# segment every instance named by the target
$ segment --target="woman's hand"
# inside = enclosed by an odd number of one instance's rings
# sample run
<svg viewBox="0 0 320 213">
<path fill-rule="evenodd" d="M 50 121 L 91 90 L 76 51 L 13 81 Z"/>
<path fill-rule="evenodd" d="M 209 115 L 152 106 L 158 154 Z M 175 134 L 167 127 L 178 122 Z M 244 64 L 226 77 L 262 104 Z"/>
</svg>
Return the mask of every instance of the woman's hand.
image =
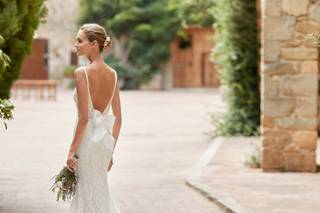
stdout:
<svg viewBox="0 0 320 213">
<path fill-rule="evenodd" d="M 67 163 L 67 169 L 72 172 L 74 172 L 74 169 L 76 165 L 76 161 L 74 157 L 75 153 L 76 152 L 69 151 L 69 154 L 68 155 L 66 165 Z"/>
<path fill-rule="evenodd" d="M 113 164 L 113 157 L 112 157 L 108 167 L 107 171 L 111 171 L 110 170 Z"/>
</svg>

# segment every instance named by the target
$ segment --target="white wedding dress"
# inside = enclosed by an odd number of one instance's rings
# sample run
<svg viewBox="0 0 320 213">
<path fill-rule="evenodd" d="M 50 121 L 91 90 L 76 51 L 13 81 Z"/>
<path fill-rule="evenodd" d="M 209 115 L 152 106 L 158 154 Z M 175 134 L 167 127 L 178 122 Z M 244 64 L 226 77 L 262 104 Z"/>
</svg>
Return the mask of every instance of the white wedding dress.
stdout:
<svg viewBox="0 0 320 213">
<path fill-rule="evenodd" d="M 79 157 L 75 169 L 75 174 L 79 177 L 74 196 L 71 202 L 71 213 L 120 213 L 120 211 L 113 199 L 109 189 L 108 180 L 108 174 L 107 169 L 112 157 L 112 151 L 115 144 L 115 138 L 112 136 L 111 131 L 115 120 L 115 116 L 109 113 L 110 104 L 112 101 L 116 87 L 117 75 L 115 71 L 115 82 L 111 98 L 102 114 L 99 110 L 94 109 L 90 93 L 90 87 L 86 70 L 84 67 L 84 72 L 87 80 L 88 96 L 88 112 L 89 120 L 85 130 L 83 138 L 76 153 Z M 75 89 L 73 94 L 73 98 L 77 106 L 77 94 Z M 76 125 L 75 125 L 73 134 L 75 134 Z"/>
</svg>

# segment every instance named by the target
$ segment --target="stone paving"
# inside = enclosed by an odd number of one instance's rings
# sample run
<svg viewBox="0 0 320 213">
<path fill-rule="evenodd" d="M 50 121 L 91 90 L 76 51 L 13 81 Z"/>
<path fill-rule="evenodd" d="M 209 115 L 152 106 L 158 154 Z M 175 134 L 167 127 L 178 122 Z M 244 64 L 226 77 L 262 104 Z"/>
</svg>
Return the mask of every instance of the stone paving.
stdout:
<svg viewBox="0 0 320 213">
<path fill-rule="evenodd" d="M 211 127 L 208 113 L 216 111 L 223 111 L 224 106 L 216 89 L 177 89 L 170 91 L 122 91 L 121 95 L 123 119 L 123 123 L 115 153 L 114 164 L 109 176 L 110 189 L 122 213 L 202 213 L 223 212 L 220 208 L 186 185 L 183 180 L 190 172 L 192 166 L 206 149 L 210 141 L 208 134 Z M 59 90 L 57 101 L 23 101 L 19 99 L 13 101 L 16 107 L 15 120 L 8 122 L 8 131 L 0 126 L 0 213 L 68 213 L 70 203 L 56 202 L 53 193 L 49 191 L 51 184 L 50 178 L 58 172 L 65 163 L 67 152 L 71 142 L 73 126 L 75 125 L 75 105 L 72 100 L 71 91 Z"/>
<path fill-rule="evenodd" d="M 223 138 L 220 147 L 207 166 L 198 180 L 192 184 L 208 197 L 221 203 L 231 210 L 236 213 L 319 213 L 320 205 L 319 201 L 320 193 L 320 185 L 319 183 L 320 173 L 298 172 L 264 172 L 260 169 L 255 169 L 244 166 L 244 162 L 252 148 L 252 143 L 257 143 L 260 138 L 250 137 L 232 137 L 228 138 Z M 320 153 L 320 145 L 318 141 L 318 157 Z M 219 142 L 215 140 L 211 143 Z M 319 156 L 317 163 L 319 166 Z"/>
</svg>

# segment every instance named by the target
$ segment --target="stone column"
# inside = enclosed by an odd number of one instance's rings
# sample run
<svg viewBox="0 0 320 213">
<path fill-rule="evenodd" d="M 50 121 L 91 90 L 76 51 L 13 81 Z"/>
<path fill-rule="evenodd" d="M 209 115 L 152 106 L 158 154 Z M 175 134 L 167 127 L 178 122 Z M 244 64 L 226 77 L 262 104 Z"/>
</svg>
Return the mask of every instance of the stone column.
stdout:
<svg viewBox="0 0 320 213">
<path fill-rule="evenodd" d="M 262 169 L 265 171 L 275 170 L 288 171 L 299 171 L 316 172 L 316 165 L 317 128 L 318 120 L 318 49 L 311 39 L 306 38 L 309 33 L 320 32 L 320 0 L 261 0 L 262 23 L 261 92 L 261 109 Z"/>
</svg>

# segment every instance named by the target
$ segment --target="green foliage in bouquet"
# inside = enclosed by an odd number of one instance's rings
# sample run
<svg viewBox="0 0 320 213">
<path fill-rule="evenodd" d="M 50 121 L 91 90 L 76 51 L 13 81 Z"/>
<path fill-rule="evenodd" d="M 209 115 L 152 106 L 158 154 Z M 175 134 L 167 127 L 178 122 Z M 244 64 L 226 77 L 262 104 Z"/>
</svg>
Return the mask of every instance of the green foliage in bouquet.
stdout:
<svg viewBox="0 0 320 213">
<path fill-rule="evenodd" d="M 227 88 L 227 93 L 225 97 L 228 107 L 227 111 L 223 116 L 213 115 L 212 121 L 215 128 L 214 135 L 221 135 L 225 136 L 238 135 L 250 136 L 259 134 L 260 118 L 260 93 L 259 89 L 260 77 L 258 72 L 259 56 L 258 48 L 259 46 L 257 25 L 256 2 L 251 0 L 217 0 L 212 10 L 212 14 L 215 20 L 214 26 L 215 30 L 214 38 L 216 45 L 213 51 L 213 59 L 217 61 L 220 68 L 219 75 L 221 81 Z"/>
<path fill-rule="evenodd" d="M 15 107 L 14 106 L 9 100 L 5 99 L 0 99 L 0 119 L 2 119 L 4 123 L 5 129 L 7 129 L 7 125 L 5 121 L 5 120 L 9 120 L 13 119 L 13 111 Z"/>
<path fill-rule="evenodd" d="M 0 33 L 4 39 L 2 42 L 1 52 L 6 54 L 11 60 L 11 66 L 4 69 L 0 69 L 0 83 L 1 87 L 0 92 L 0 98 L 10 98 L 10 89 L 14 81 L 19 77 L 20 69 L 24 59 L 31 51 L 31 46 L 33 39 L 34 32 L 37 28 L 39 24 L 47 14 L 47 10 L 43 3 L 45 0 L 28 0 L 24 1 L 12 0 L 0 0 Z M 4 60 L 0 60 L 1 64 Z M 3 53 L 0 57 L 3 57 Z"/>
<path fill-rule="evenodd" d="M 75 172 L 73 172 L 69 171 L 67 167 L 65 166 L 60 170 L 59 174 L 52 177 L 51 180 L 54 179 L 54 183 L 53 184 L 50 188 L 51 191 L 54 192 L 57 190 L 56 194 L 57 198 L 56 202 L 57 200 L 58 202 L 61 198 L 64 201 L 69 200 L 73 197 L 75 193 L 76 187 L 78 181 L 78 177 Z M 77 156 L 74 157 L 78 158 Z"/>
</svg>

